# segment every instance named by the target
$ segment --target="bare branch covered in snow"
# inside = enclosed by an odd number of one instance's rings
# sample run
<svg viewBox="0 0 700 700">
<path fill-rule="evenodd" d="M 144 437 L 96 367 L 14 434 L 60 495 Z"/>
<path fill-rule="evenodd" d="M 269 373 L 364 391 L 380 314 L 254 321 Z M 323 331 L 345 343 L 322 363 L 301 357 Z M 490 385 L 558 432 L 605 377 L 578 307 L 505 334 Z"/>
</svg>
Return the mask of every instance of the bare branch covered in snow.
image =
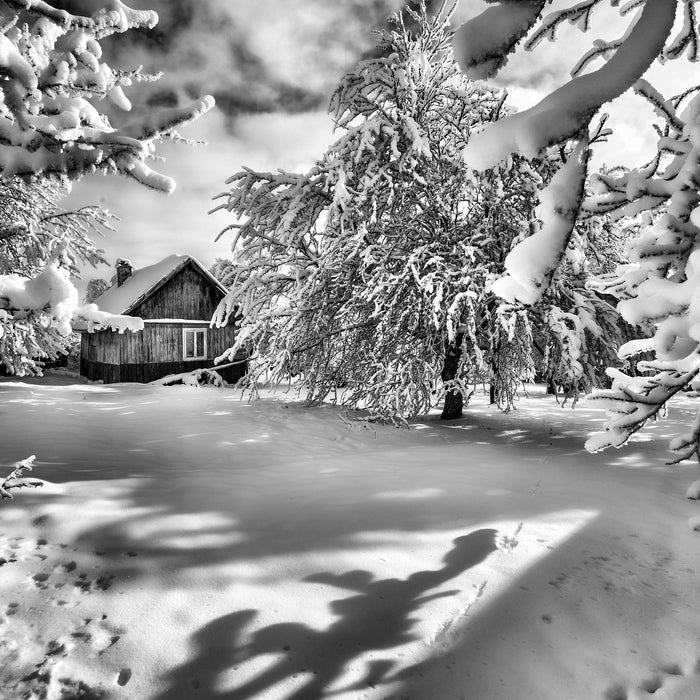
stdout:
<svg viewBox="0 0 700 700">
<path fill-rule="evenodd" d="M 23 471 L 31 471 L 35 456 L 33 455 L 24 460 L 17 462 L 12 472 L 0 482 L 0 499 L 13 499 L 13 495 L 9 492 L 13 489 L 28 488 L 37 488 L 43 486 L 44 482 L 38 479 L 28 478 L 23 476 Z"/>
</svg>

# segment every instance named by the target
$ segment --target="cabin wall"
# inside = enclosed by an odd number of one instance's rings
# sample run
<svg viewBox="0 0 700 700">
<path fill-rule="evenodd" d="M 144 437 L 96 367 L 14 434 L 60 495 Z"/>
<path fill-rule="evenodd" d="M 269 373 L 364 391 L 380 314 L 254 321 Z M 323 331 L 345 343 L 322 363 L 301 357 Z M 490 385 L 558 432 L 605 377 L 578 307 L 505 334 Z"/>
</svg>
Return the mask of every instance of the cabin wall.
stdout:
<svg viewBox="0 0 700 700">
<path fill-rule="evenodd" d="M 168 322 L 146 323 L 143 330 L 133 333 L 128 331 L 122 334 L 112 331 L 101 331 L 93 334 L 83 333 L 81 341 L 81 374 L 92 381 L 101 380 L 105 383 L 126 382 L 146 383 L 168 375 L 192 371 L 196 369 L 214 367 L 214 359 L 232 346 L 235 340 L 235 327 L 231 325 L 220 328 L 210 328 L 203 324 Z M 201 328 L 207 331 L 207 355 L 205 359 L 183 360 L 183 328 Z M 226 381 L 235 382 L 245 374 L 247 365 L 243 364 L 218 371 Z"/>
<path fill-rule="evenodd" d="M 117 334 L 110 330 L 103 330 L 90 333 L 84 331 L 81 335 L 81 357 L 89 361 L 111 364 L 120 364 L 121 358 L 120 351 L 120 345 Z"/>
<path fill-rule="evenodd" d="M 144 301 L 132 310 L 131 315 L 147 319 L 185 319 L 200 320 L 209 322 L 223 296 L 222 291 L 213 286 L 212 282 L 202 275 L 192 264 L 188 264 Z"/>
<path fill-rule="evenodd" d="M 89 333 L 81 332 L 80 374 L 92 381 L 102 380 L 106 383 L 120 382 L 120 359 L 121 353 L 118 333 L 108 330 Z"/>
</svg>

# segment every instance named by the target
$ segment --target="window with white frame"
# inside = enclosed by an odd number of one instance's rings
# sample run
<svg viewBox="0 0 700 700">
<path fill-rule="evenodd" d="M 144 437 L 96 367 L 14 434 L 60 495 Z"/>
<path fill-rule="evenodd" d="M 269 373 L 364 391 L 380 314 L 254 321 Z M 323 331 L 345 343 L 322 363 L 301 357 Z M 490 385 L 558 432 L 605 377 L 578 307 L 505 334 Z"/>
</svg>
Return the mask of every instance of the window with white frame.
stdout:
<svg viewBox="0 0 700 700">
<path fill-rule="evenodd" d="M 205 328 L 183 328 L 183 359 L 188 360 L 205 359 L 207 356 L 207 333 Z"/>
</svg>

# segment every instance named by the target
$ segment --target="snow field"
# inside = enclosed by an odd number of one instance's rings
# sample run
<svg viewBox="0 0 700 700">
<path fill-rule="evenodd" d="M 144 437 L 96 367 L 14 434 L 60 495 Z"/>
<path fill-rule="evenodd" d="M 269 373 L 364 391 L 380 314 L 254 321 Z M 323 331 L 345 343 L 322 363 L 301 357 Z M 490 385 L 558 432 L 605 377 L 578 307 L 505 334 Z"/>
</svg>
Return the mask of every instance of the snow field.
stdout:
<svg viewBox="0 0 700 700">
<path fill-rule="evenodd" d="M 672 424 L 659 423 L 626 449 L 593 455 L 583 452 L 583 438 L 601 422 L 603 412 L 592 408 L 563 409 L 537 389 L 510 414 L 498 414 L 477 395 L 462 421 L 441 423 L 434 415 L 415 421 L 411 431 L 347 426 L 332 408 L 308 409 L 281 393 L 250 403 L 231 390 L 125 385 L 48 385 L 13 382 L 0 384 L 3 463 L 37 454 L 33 476 L 52 482 L 0 505 L 1 682 L 9 700 L 29 692 L 52 699 L 79 692 L 114 698 L 402 698 L 540 698 L 545 699 L 696 698 L 700 692 L 699 547 L 686 521 L 698 515 L 697 504 L 683 497 L 698 467 L 663 465 Z M 680 405 L 671 418 L 692 421 L 691 405 Z"/>
</svg>

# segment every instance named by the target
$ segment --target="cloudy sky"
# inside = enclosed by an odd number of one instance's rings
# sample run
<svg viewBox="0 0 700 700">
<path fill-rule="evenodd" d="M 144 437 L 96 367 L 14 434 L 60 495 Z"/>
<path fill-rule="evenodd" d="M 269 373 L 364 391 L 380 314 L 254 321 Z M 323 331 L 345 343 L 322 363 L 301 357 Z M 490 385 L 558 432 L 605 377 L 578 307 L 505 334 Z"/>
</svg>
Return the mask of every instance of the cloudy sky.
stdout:
<svg viewBox="0 0 700 700">
<path fill-rule="evenodd" d="M 158 152 L 167 159 L 158 168 L 178 181 L 177 191 L 169 197 L 153 192 L 126 179 L 111 176 L 87 178 L 75 185 L 68 206 L 98 202 L 119 217 L 118 231 L 99 241 L 111 263 L 118 257 L 129 257 L 136 267 L 146 266 L 174 252 L 195 254 L 206 266 L 229 253 L 230 240 L 214 241 L 218 232 L 232 221 L 226 213 L 207 214 L 214 205 L 211 198 L 225 189 L 225 180 L 244 165 L 258 169 L 307 169 L 333 139 L 332 126 L 325 112 L 329 96 L 339 77 L 374 46 L 372 31 L 404 3 L 397 0 L 131 0 L 130 7 L 156 9 L 161 19 L 155 30 L 118 36 L 105 49 L 112 67 L 129 68 L 142 64 L 147 71 L 164 71 L 161 81 L 138 86 L 129 96 L 145 110 L 182 103 L 202 94 L 214 94 L 218 107 L 182 132 L 187 137 L 208 141 L 203 146 L 163 145 Z M 569 70 L 597 37 L 611 39 L 621 35 L 621 25 L 612 9 L 605 7 L 588 35 L 567 25 L 560 30 L 560 41 L 543 43 L 533 53 L 517 52 L 499 77 L 498 84 L 509 88 L 510 102 L 522 110 L 567 80 Z M 595 162 L 640 164 L 649 156 L 653 137 L 651 111 L 635 96 L 624 96 L 610 113 L 615 135 L 611 145 L 597 149 Z M 679 60 L 668 70 L 652 69 L 652 75 L 664 75 L 659 85 L 670 95 L 678 87 L 690 85 L 689 69 Z M 482 0 L 459 0 L 455 25 L 487 7 Z M 98 3 L 94 0 L 68 0 L 53 4 L 90 14 Z M 91 277 L 110 278 L 111 269 L 85 270 L 83 284 Z"/>
</svg>

